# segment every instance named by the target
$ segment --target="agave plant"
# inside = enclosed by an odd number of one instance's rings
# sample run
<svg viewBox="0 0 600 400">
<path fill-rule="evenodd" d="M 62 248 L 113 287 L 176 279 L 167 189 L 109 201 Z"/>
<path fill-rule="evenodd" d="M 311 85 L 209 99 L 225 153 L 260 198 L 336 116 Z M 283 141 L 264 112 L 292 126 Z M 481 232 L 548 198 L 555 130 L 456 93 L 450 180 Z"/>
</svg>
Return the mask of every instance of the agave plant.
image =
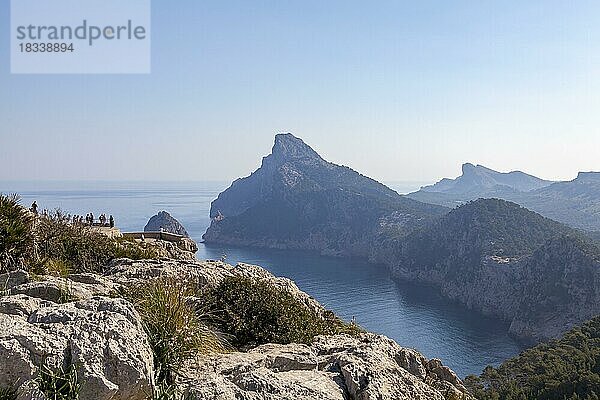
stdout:
<svg viewBox="0 0 600 400">
<path fill-rule="evenodd" d="M 20 198 L 16 195 L 4 195 L 0 194 L 0 273 L 12 270 L 21 267 L 24 262 L 28 257 L 32 257 L 34 253 L 34 232 L 35 216 L 20 204 Z"/>
</svg>

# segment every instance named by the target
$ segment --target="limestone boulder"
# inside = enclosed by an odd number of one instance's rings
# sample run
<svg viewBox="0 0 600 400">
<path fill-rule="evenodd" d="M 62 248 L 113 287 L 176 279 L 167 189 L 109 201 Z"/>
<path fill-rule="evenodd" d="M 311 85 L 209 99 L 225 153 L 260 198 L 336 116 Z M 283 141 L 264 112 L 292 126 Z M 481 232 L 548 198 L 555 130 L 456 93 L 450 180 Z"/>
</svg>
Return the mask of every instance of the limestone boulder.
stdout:
<svg viewBox="0 0 600 400">
<path fill-rule="evenodd" d="M 41 398 L 37 388 L 36 380 L 42 360 L 52 369 L 73 367 L 77 369 L 79 381 L 83 383 L 80 395 L 80 400 L 145 400 L 152 391 L 153 375 L 153 356 L 137 312 L 130 303 L 122 299 L 114 299 L 103 297 L 93 297 L 82 301 L 60 304 L 22 294 L 0 297 L 0 376 L 0 385 L 8 385 L 18 382 L 23 390 L 18 400 L 30 400 Z"/>
<path fill-rule="evenodd" d="M 352 399 L 359 400 L 428 400 L 471 399 L 465 388 L 455 374 L 437 360 L 428 360 L 416 351 L 404 348 L 385 336 L 363 333 L 359 338 L 346 335 L 319 336 L 312 345 L 292 344 L 287 345 L 269 344 L 257 347 L 246 353 L 234 353 L 217 356 L 208 356 L 189 364 L 180 383 L 190 393 L 207 400 L 228 399 L 251 400 L 323 399 L 340 400 Z"/>
</svg>

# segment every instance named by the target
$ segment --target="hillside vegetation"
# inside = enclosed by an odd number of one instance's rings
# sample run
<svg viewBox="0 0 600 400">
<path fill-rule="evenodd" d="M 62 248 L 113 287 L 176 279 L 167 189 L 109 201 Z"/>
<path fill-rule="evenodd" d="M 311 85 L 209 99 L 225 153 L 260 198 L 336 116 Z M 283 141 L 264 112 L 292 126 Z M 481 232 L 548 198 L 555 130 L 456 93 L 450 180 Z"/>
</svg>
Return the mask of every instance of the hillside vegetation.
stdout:
<svg viewBox="0 0 600 400">
<path fill-rule="evenodd" d="M 598 400 L 600 393 L 600 316 L 570 331 L 560 339 L 539 345 L 507 361 L 497 368 L 487 367 L 480 377 L 471 376 L 464 381 L 472 394 L 480 400 Z"/>
</svg>

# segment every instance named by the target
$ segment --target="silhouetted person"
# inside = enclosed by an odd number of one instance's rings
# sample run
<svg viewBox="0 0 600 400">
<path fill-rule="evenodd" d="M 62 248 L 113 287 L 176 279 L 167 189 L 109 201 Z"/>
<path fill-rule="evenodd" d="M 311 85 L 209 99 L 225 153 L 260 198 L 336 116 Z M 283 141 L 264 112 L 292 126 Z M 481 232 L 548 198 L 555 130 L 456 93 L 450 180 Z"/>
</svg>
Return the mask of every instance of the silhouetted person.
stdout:
<svg viewBox="0 0 600 400">
<path fill-rule="evenodd" d="M 94 218 L 93 213 L 90 213 L 90 225 L 93 226 L 94 220 Z"/>
<path fill-rule="evenodd" d="M 114 228 L 114 219 L 112 215 L 110 215 L 109 218 L 109 224 L 110 228 Z"/>
<path fill-rule="evenodd" d="M 34 201 L 31 206 L 31 210 L 36 216 L 38 213 L 38 206 L 36 202 L 37 201 Z"/>
</svg>

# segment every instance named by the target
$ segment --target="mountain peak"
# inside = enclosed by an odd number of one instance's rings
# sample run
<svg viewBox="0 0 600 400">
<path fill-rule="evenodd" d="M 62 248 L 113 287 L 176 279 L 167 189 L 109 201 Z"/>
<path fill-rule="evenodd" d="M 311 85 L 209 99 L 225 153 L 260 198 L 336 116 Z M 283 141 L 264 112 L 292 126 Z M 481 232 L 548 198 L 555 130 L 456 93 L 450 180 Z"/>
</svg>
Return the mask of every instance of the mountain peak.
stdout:
<svg viewBox="0 0 600 400">
<path fill-rule="evenodd" d="M 321 159 L 317 152 L 315 151 L 301 139 L 290 133 L 283 133 L 275 135 L 275 141 L 272 150 L 272 156 L 279 160 L 285 160 L 305 158 L 312 158 Z"/>
<path fill-rule="evenodd" d="M 600 172 L 579 172 L 577 178 L 577 180 L 581 181 L 590 182 L 600 182 Z"/>
<path fill-rule="evenodd" d="M 462 166 L 462 174 L 465 175 L 473 174 L 477 173 L 498 174 L 498 172 L 486 167 L 482 165 L 469 163 L 464 163 Z"/>
<path fill-rule="evenodd" d="M 476 169 L 476 167 L 474 164 L 470 163 L 464 163 L 462 166 L 462 173 L 465 174 Z"/>
</svg>

